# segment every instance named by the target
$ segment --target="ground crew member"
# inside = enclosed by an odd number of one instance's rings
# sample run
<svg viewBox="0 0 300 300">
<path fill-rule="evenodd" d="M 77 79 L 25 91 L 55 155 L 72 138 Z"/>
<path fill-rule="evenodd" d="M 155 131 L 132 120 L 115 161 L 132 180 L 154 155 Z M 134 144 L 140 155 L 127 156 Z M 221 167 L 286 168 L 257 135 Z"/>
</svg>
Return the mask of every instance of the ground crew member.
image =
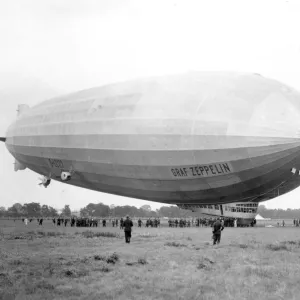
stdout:
<svg viewBox="0 0 300 300">
<path fill-rule="evenodd" d="M 126 217 L 126 219 L 123 223 L 124 230 L 125 234 L 125 241 L 126 243 L 130 243 L 131 234 L 133 223 L 129 218 L 128 214 Z"/>
<path fill-rule="evenodd" d="M 138 223 L 138 227 L 141 227 L 142 222 L 140 218 L 139 217 Z"/>
<path fill-rule="evenodd" d="M 224 227 L 220 221 L 220 220 L 218 217 L 216 221 L 213 225 L 213 245 L 218 244 L 220 243 L 221 237 L 221 232 L 224 228 Z"/>
<path fill-rule="evenodd" d="M 175 225 L 176 229 L 178 225 L 178 220 L 176 218 L 175 220 Z"/>
</svg>

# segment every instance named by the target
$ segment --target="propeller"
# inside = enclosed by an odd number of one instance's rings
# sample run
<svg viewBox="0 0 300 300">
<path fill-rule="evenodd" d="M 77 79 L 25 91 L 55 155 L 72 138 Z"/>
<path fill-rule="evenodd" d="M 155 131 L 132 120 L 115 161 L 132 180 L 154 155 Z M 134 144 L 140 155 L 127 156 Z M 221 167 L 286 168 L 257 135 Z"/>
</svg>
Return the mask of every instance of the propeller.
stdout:
<svg viewBox="0 0 300 300">
<path fill-rule="evenodd" d="M 50 177 L 42 176 L 44 177 L 40 177 L 38 178 L 42 181 L 37 185 L 43 185 L 46 189 L 48 186 L 51 182 L 51 178 Z"/>
</svg>

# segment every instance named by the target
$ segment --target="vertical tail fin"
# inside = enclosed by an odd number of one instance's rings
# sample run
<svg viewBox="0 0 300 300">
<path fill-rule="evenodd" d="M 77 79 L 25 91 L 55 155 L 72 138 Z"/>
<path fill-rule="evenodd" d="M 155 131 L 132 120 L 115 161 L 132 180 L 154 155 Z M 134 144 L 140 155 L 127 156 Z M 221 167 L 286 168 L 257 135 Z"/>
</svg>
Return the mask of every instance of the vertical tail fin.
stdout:
<svg viewBox="0 0 300 300">
<path fill-rule="evenodd" d="M 18 106 L 17 113 L 18 111 L 18 116 L 19 116 L 23 113 L 29 109 L 31 108 L 26 104 L 19 104 Z"/>
</svg>

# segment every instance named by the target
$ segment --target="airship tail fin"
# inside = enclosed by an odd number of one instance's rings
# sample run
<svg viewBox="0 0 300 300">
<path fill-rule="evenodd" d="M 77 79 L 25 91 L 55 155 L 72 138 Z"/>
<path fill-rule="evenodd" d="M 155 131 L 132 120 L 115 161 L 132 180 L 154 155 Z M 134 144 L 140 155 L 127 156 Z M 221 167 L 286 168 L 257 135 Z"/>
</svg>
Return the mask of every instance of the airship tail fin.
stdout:
<svg viewBox="0 0 300 300">
<path fill-rule="evenodd" d="M 18 116 L 19 116 L 29 109 L 30 107 L 26 104 L 19 104 L 18 106 L 17 113 L 18 111 Z"/>
<path fill-rule="evenodd" d="M 0 137 L 0 141 L 5 142 L 6 142 L 6 138 L 4 137 Z"/>
<path fill-rule="evenodd" d="M 14 167 L 14 171 L 16 172 L 20 170 L 25 170 L 26 168 L 26 166 L 17 160 L 15 160 Z"/>
</svg>

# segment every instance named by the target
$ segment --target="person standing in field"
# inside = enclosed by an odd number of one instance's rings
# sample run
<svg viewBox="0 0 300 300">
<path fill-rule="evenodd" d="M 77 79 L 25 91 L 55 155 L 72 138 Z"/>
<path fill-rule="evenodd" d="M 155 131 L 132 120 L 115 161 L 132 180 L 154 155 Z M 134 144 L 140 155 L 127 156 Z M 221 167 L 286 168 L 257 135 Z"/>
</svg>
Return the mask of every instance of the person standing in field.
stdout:
<svg viewBox="0 0 300 300">
<path fill-rule="evenodd" d="M 218 217 L 215 223 L 214 223 L 212 227 L 213 227 L 213 245 L 218 244 L 220 243 L 221 237 L 221 231 L 223 231 L 224 227 L 220 221 L 220 220 Z"/>
<path fill-rule="evenodd" d="M 125 241 L 126 243 L 130 243 L 131 233 L 133 225 L 133 222 L 130 220 L 128 215 L 127 214 L 126 219 L 123 223 L 124 230 L 125 236 Z"/>
<path fill-rule="evenodd" d="M 28 224 L 28 220 L 29 219 L 25 218 L 24 222 L 27 227 Z"/>
<path fill-rule="evenodd" d="M 140 218 L 138 220 L 138 227 L 141 227 L 142 222 Z"/>
<path fill-rule="evenodd" d="M 237 219 L 234 219 L 234 226 L 236 229 L 237 225 Z"/>
<path fill-rule="evenodd" d="M 220 220 L 222 227 L 224 227 L 224 219 L 222 217 Z"/>
</svg>

